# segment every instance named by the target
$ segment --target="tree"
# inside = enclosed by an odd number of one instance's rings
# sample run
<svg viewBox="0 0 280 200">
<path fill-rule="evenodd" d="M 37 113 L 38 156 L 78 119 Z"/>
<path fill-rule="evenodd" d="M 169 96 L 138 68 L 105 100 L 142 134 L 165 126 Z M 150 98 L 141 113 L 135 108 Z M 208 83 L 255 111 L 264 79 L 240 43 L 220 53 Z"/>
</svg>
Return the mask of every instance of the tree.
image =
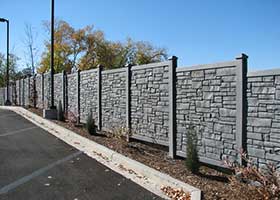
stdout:
<svg viewBox="0 0 280 200">
<path fill-rule="evenodd" d="M 0 53 L 0 87 L 4 87 L 5 83 L 5 72 L 6 66 L 5 61 L 4 54 Z"/>
<path fill-rule="evenodd" d="M 26 64 L 27 68 L 30 68 L 31 74 L 34 75 L 35 73 L 36 68 L 37 64 L 38 56 L 38 51 L 35 45 L 36 34 L 34 34 L 34 30 L 30 24 L 25 24 L 25 38 L 23 42 L 26 48 L 25 54 L 26 58 Z"/>
<path fill-rule="evenodd" d="M 54 68 L 56 73 L 60 72 L 63 70 L 70 72 L 74 69 L 79 69 L 83 70 L 95 68 L 99 65 L 103 65 L 105 68 L 109 69 L 122 67 L 128 64 L 144 64 L 166 60 L 167 56 L 166 50 L 162 48 L 155 48 L 150 42 L 135 42 L 131 39 L 128 39 L 125 43 L 106 40 L 103 32 L 99 30 L 94 30 L 92 26 L 87 26 L 81 29 L 76 30 L 63 20 L 56 20 L 54 34 Z M 50 43 L 47 39 L 45 42 L 45 51 L 43 52 L 38 72 L 42 73 L 48 71 L 50 66 Z M 44 22 L 45 26 L 49 32 L 49 22 Z"/>
<path fill-rule="evenodd" d="M 79 57 L 79 54 L 83 52 L 85 48 L 84 41 L 85 43 L 85 35 L 92 30 L 90 26 L 88 26 L 83 29 L 76 30 L 72 27 L 66 22 L 61 20 L 55 21 L 54 40 L 54 66 L 55 72 L 60 72 L 63 70 L 70 72 L 72 68 L 77 69 L 77 61 Z M 46 50 L 43 53 L 40 65 L 38 72 L 42 73 L 48 71 L 50 67 L 50 41 L 46 40 L 45 43 Z M 50 32 L 50 27 L 48 22 L 45 22 L 44 25 L 47 31 Z"/>
<path fill-rule="evenodd" d="M 137 42 L 133 45 L 136 50 L 135 49 L 135 54 L 136 55 L 132 56 L 132 61 L 130 61 L 134 64 L 139 64 L 137 65 L 145 64 L 162 61 L 167 59 L 167 54 L 166 49 L 162 48 L 156 48 L 150 44 L 152 43 L 140 41 L 142 42 Z"/>
<path fill-rule="evenodd" d="M 166 49 L 162 48 L 156 48 L 152 46 L 149 42 L 134 42 L 131 38 L 127 39 L 126 43 L 108 41 L 104 38 L 104 34 L 100 31 L 95 33 L 92 35 L 88 35 L 86 45 L 86 51 L 85 55 L 81 58 L 80 62 L 79 67 L 82 70 L 94 68 L 100 64 L 104 66 L 108 69 L 123 67 L 127 64 L 138 65 L 146 64 L 154 62 L 159 62 L 167 59 Z"/>
<path fill-rule="evenodd" d="M 19 59 L 16 55 L 12 54 L 10 54 L 9 61 L 9 71 L 10 81 L 17 79 L 20 75 L 17 71 L 17 62 Z M 4 54 L 0 53 L 0 87 L 4 87 L 6 84 L 6 68 L 7 70 L 6 58 Z"/>
</svg>

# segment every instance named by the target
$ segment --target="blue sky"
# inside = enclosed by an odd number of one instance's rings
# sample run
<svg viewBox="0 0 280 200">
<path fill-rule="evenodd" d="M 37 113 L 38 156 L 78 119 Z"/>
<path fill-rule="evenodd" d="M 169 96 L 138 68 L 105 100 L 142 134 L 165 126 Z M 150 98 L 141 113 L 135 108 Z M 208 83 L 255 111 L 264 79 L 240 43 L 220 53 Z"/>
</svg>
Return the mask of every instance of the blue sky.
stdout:
<svg viewBox="0 0 280 200">
<path fill-rule="evenodd" d="M 176 55 L 179 59 L 179 66 L 189 66 L 197 64 L 203 64 L 221 61 L 233 60 L 239 54 L 243 52 L 249 55 L 249 69 L 254 70 L 275 68 L 280 66 L 280 0 L 275 0 L 181 0 L 100 0 L 56 0 L 55 16 L 68 22 L 75 28 L 80 28 L 93 23 L 95 28 L 103 30 L 109 40 L 123 41 L 129 36 L 136 40 L 151 41 L 155 46 L 167 48 L 170 55 Z M 1 0 L 0 9 L 0 16 L 10 20 L 11 51 L 21 57 L 21 64 L 24 64 L 24 46 L 22 42 L 24 37 L 24 27 L 25 23 L 31 24 L 38 34 L 36 44 L 39 49 L 43 49 L 43 40 L 48 38 L 42 26 L 42 21 L 50 19 L 50 0 Z M 4 24 L 0 24 L 0 52 L 6 53 L 6 28 Z"/>
</svg>

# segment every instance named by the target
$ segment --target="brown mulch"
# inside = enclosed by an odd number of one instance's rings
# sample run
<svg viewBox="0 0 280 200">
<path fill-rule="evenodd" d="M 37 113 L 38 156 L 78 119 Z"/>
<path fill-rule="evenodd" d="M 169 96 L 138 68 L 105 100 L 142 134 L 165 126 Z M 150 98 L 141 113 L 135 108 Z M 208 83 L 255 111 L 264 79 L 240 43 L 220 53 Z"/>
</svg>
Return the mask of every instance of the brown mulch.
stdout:
<svg viewBox="0 0 280 200">
<path fill-rule="evenodd" d="M 83 127 L 77 127 L 73 124 L 54 120 L 52 121 L 87 138 L 105 146 L 115 151 L 140 162 L 155 169 L 170 175 L 175 178 L 187 183 L 202 190 L 203 194 L 203 199 L 211 200 L 216 199 L 241 200 L 252 200 L 263 199 L 258 194 L 256 190 L 253 186 L 243 185 L 232 186 L 227 178 L 230 177 L 230 173 L 224 173 L 223 170 L 204 165 L 200 167 L 198 174 L 193 174 L 186 169 L 184 160 L 180 159 L 172 159 L 168 158 L 168 154 L 165 148 L 157 146 L 158 145 L 149 144 L 137 141 L 133 141 L 127 142 L 123 139 L 112 137 L 107 132 L 99 136 L 95 136 L 89 135 Z M 29 108 L 30 111 L 39 115 L 42 116 L 42 110 L 39 109 Z"/>
<path fill-rule="evenodd" d="M 185 193 L 182 189 L 175 189 L 169 186 L 163 186 L 165 187 L 161 187 L 161 189 L 167 196 L 173 200 L 173 199 L 176 200 L 191 200 L 191 197 L 189 193 Z"/>
</svg>

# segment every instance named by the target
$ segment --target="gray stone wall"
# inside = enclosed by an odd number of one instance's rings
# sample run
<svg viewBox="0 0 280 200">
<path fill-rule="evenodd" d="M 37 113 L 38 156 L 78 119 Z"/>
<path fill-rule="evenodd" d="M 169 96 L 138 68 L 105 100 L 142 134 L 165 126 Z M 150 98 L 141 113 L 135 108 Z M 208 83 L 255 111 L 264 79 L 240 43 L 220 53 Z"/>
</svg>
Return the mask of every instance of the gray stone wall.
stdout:
<svg viewBox="0 0 280 200">
<path fill-rule="evenodd" d="M 21 83 L 20 86 L 21 84 L 20 90 L 21 106 L 25 106 L 25 80 L 23 79 L 21 79 Z"/>
<path fill-rule="evenodd" d="M 235 67 L 216 68 L 209 66 L 209 69 L 199 70 L 189 70 L 185 67 L 185 71 L 181 69 L 177 73 L 177 87 L 176 109 L 177 117 L 177 153 L 184 156 L 186 152 L 187 130 L 190 124 L 194 125 L 198 137 L 199 155 L 201 159 L 205 158 L 214 160 L 218 162 L 225 158 L 234 159 L 236 158 L 236 136 L 235 138 L 236 130 L 236 71 Z"/>
<path fill-rule="evenodd" d="M 29 106 L 29 78 L 25 78 L 24 81 L 24 89 L 23 87 L 24 93 L 24 97 L 23 95 L 24 100 L 23 103 L 24 101 L 24 106 Z"/>
<path fill-rule="evenodd" d="M 50 73 L 46 73 L 45 75 L 44 73 L 44 95 L 43 108 L 45 108 L 45 109 L 50 107 L 51 101 L 51 95 L 50 80 Z"/>
<path fill-rule="evenodd" d="M 122 70 L 116 69 L 118 70 L 112 70 L 102 71 L 101 85 L 102 85 L 101 93 L 102 113 L 102 127 L 107 128 L 111 130 L 117 130 L 121 128 L 126 126 L 126 76 L 125 69 L 120 69 Z"/>
<path fill-rule="evenodd" d="M 36 106 L 39 108 L 43 108 L 42 95 L 42 76 L 41 74 L 37 74 L 36 79 L 36 85 L 35 83 L 36 87 Z"/>
<path fill-rule="evenodd" d="M 92 111 L 94 120 L 97 122 L 97 70 L 88 70 L 90 71 L 81 72 L 80 75 L 80 108 L 81 120 L 82 122 L 86 122 L 87 117 L 91 109 Z"/>
<path fill-rule="evenodd" d="M 16 86 L 16 105 L 21 105 L 20 92 L 20 80 L 16 80 L 15 86 L 16 84 L 15 88 Z"/>
<path fill-rule="evenodd" d="M 0 105 L 3 106 L 5 102 L 5 88 L 0 88 Z"/>
<path fill-rule="evenodd" d="M 141 67 L 132 67 L 131 70 L 131 125 L 133 136 L 137 138 L 142 140 L 160 144 L 164 145 L 168 145 L 169 107 L 169 89 L 168 78 L 169 66 L 158 66 L 149 68 L 141 69 Z"/>
<path fill-rule="evenodd" d="M 34 82 L 34 78 L 32 75 L 30 78 L 29 94 L 29 104 L 30 106 L 34 106 L 34 91 L 35 93 L 34 87 L 34 83 L 36 88 L 36 83 Z M 36 76 L 35 77 L 36 79 Z M 35 100 L 36 102 L 36 99 Z"/>
<path fill-rule="evenodd" d="M 247 133 L 247 149 L 249 157 L 256 163 L 261 167 L 269 163 L 273 163 L 280 167 L 280 74 L 273 73 L 265 74 L 260 73 L 256 75 L 254 74 L 248 77 L 247 97 L 248 103 Z"/>
<path fill-rule="evenodd" d="M 206 163 L 222 166 L 222 160 L 227 158 L 240 161 L 236 152 L 242 147 L 254 161 L 261 167 L 270 162 L 280 165 L 280 70 L 273 70 L 248 74 L 248 78 L 244 76 L 247 66 L 246 61 L 239 58 L 234 61 L 189 67 L 177 68 L 174 76 L 170 61 L 159 63 L 105 71 L 101 71 L 101 79 L 99 79 L 99 70 L 96 69 L 80 72 L 80 83 L 77 83 L 77 73 L 66 75 L 65 80 L 65 97 L 67 109 L 76 117 L 78 116 L 78 85 L 80 85 L 80 116 L 81 122 L 85 122 L 89 112 L 92 108 L 94 118 L 100 127 L 113 130 L 123 127 L 130 127 L 134 138 L 171 147 L 175 146 L 176 155 L 186 157 L 187 130 L 191 124 L 195 125 L 198 138 L 199 155 L 201 160 Z M 40 76 L 36 76 L 37 106 L 41 108 L 48 108 L 50 104 L 50 74 L 44 74 L 44 91 L 42 91 L 42 82 Z M 28 85 L 25 79 L 16 82 L 17 101 L 22 105 L 27 105 Z M 54 80 L 55 105 L 59 99 L 63 100 L 63 81 L 62 74 L 56 74 Z M 5 89 L 0 89 L 0 102 L 5 98 Z M 97 109 L 100 102 L 101 112 Z M 176 81 L 170 82 L 172 76 Z M 169 111 L 176 108 L 176 112 Z M 176 104 L 170 105 L 173 100 Z M 44 95 L 44 102 L 41 101 Z M 130 79 L 130 84 L 126 81 Z M 247 86 L 243 85 L 247 81 Z M 175 96 L 170 96 L 174 92 Z M 242 59 L 247 58 L 243 55 Z"/>
<path fill-rule="evenodd" d="M 59 100 L 62 102 L 63 100 L 62 92 L 63 88 L 63 84 L 62 77 L 63 79 L 62 73 L 57 73 L 59 74 L 55 74 L 54 77 L 54 102 L 55 106 L 58 106 Z"/>
<path fill-rule="evenodd" d="M 25 102 L 24 101 L 24 94 L 25 96 L 24 91 L 25 84 L 24 83 L 24 79 L 21 79 L 20 82 L 20 105 L 23 106 L 24 106 Z"/>
<path fill-rule="evenodd" d="M 67 111 L 71 113 L 76 117 L 78 116 L 77 103 L 77 76 L 75 72 L 75 74 L 71 74 L 67 75 L 68 86 L 67 87 L 68 106 Z"/>
</svg>

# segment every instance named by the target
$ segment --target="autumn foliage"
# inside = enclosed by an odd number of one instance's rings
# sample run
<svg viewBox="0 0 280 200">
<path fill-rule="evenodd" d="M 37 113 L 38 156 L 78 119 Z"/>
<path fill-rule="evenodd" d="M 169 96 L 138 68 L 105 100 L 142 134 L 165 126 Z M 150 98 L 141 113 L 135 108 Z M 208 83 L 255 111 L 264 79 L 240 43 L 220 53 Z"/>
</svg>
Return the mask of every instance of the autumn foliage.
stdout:
<svg viewBox="0 0 280 200">
<path fill-rule="evenodd" d="M 127 64 L 144 64 L 161 61 L 167 58 L 166 50 L 162 48 L 156 48 L 148 42 L 136 42 L 129 38 L 124 42 L 114 42 L 106 39 L 103 32 L 99 30 L 95 30 L 93 26 L 87 26 L 81 29 L 75 29 L 66 22 L 62 20 L 56 20 L 54 35 L 54 64 L 55 72 L 58 73 L 63 70 L 70 72 L 77 69 L 84 70 L 95 68 L 100 64 L 104 66 L 108 69 L 123 67 Z M 45 40 L 45 50 L 42 55 L 40 65 L 36 72 L 42 73 L 48 71 L 50 66 L 50 40 Z M 44 26 L 49 33 L 49 22 L 45 22 Z"/>
</svg>

